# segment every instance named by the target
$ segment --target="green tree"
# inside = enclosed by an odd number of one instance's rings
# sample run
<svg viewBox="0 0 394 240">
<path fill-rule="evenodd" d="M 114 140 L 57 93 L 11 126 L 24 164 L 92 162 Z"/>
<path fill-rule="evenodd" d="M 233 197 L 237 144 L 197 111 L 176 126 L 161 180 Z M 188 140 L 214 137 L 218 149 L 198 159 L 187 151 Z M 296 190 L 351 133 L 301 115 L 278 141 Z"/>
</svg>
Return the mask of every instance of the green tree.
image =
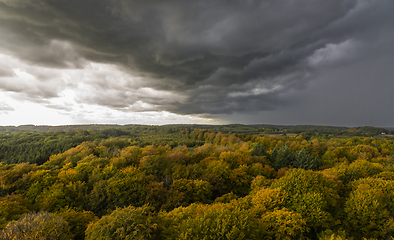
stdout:
<svg viewBox="0 0 394 240">
<path fill-rule="evenodd" d="M 381 164 L 369 162 L 365 160 L 356 160 L 350 164 L 344 163 L 337 165 L 334 167 L 327 169 L 326 168 L 323 172 L 328 175 L 332 175 L 337 177 L 339 179 L 345 184 L 347 184 L 358 179 L 372 176 L 377 174 L 383 171 L 383 168 Z"/>
<path fill-rule="evenodd" d="M 251 183 L 251 189 L 252 193 L 258 191 L 263 188 L 270 186 L 271 182 L 265 177 L 260 175 L 254 178 Z"/>
<path fill-rule="evenodd" d="M 263 176 L 267 178 L 272 179 L 276 173 L 274 168 L 273 168 L 268 165 L 263 165 L 262 163 L 258 162 L 256 162 L 251 165 L 248 172 L 252 177 Z"/>
<path fill-rule="evenodd" d="M 140 163 L 139 165 L 141 169 L 145 171 L 147 175 L 153 175 L 157 177 L 157 179 L 161 180 L 164 176 L 164 172 L 167 167 L 168 163 L 164 156 L 160 155 L 147 155 L 149 156 L 145 156 L 140 159 Z"/>
<path fill-rule="evenodd" d="M 209 182 L 213 187 L 212 192 L 213 198 L 219 197 L 220 196 L 226 193 L 230 192 L 230 176 L 232 171 L 231 170 L 230 165 L 226 162 L 222 160 L 216 160 L 209 162 L 209 163 L 203 177 L 203 180 L 205 180 Z"/>
<path fill-rule="evenodd" d="M 233 170 L 232 171 L 230 176 L 231 186 L 230 184 L 231 190 L 231 191 L 235 193 L 237 195 L 242 197 L 247 195 L 250 191 L 251 181 L 252 183 L 252 176 L 248 175 L 249 169 L 246 165 L 243 165 Z"/>
<path fill-rule="evenodd" d="M 167 202 L 164 207 L 169 210 L 181 206 L 187 206 L 191 204 L 196 202 L 207 203 L 211 200 L 212 194 L 212 186 L 209 182 L 202 180 L 196 180 L 180 179 L 174 181 L 171 186 L 168 196 Z"/>
<path fill-rule="evenodd" d="M 297 169 L 289 169 L 283 177 L 274 182 L 271 186 L 271 188 L 280 188 L 286 195 L 283 206 L 290 210 L 299 213 L 306 222 L 308 227 L 312 230 L 310 234 L 314 235 L 320 232 L 324 229 L 329 228 L 335 225 L 335 223 L 333 215 L 337 214 L 340 199 L 338 191 L 340 184 L 339 182 L 331 178 L 326 177 L 322 173 L 309 170 Z"/>
<path fill-rule="evenodd" d="M 304 235 L 307 231 L 306 221 L 302 217 L 301 215 L 295 212 L 287 210 L 288 209 L 284 208 L 279 210 L 275 210 L 267 213 L 262 216 L 260 222 L 260 227 L 262 230 L 261 239 L 275 239 L 279 240 L 286 239 L 288 240 L 293 239 L 305 239 Z"/>
<path fill-rule="evenodd" d="M 317 169 L 318 165 L 317 159 L 313 156 L 308 153 L 305 149 L 301 149 L 303 150 L 297 152 L 295 155 L 294 161 L 292 165 L 294 166 L 292 167 L 300 168 L 308 170 L 310 169 L 314 170 Z"/>
<path fill-rule="evenodd" d="M 0 229 L 2 229 L 6 226 L 8 222 L 15 220 L 17 220 L 23 215 L 29 212 L 28 207 L 27 209 L 28 203 L 28 201 L 21 196 L 19 195 L 10 195 L 0 198 Z"/>
<path fill-rule="evenodd" d="M 164 186 L 163 182 L 160 182 L 152 181 L 150 182 L 149 182 L 146 188 L 147 193 L 146 196 L 145 203 L 148 204 L 153 207 L 157 210 L 161 209 L 162 207 L 166 202 L 169 194 L 169 190 Z"/>
<path fill-rule="evenodd" d="M 11 165 L 5 165 L 5 167 L 1 170 L 0 171 L 0 179 L 1 185 L 0 192 L 2 196 L 4 196 L 8 194 L 10 194 L 17 189 L 20 190 L 24 190 L 29 187 L 29 184 L 26 184 L 26 181 L 24 181 L 26 177 L 29 173 L 34 171 L 38 169 L 38 168 L 39 167 L 34 164 L 24 163 L 19 163 L 21 164 Z M 25 178 L 22 177 L 25 176 Z"/>
<path fill-rule="evenodd" d="M 259 217 L 267 212 L 274 210 L 282 209 L 284 206 L 285 201 L 287 197 L 285 192 L 278 188 L 271 189 L 267 188 L 260 188 L 262 189 L 256 191 L 251 194 L 251 202 L 253 206 L 251 210 L 251 211 Z"/>
<path fill-rule="evenodd" d="M 294 157 L 289 147 L 285 144 L 275 155 L 273 161 L 273 165 L 275 169 L 279 169 L 284 167 L 288 167 L 292 165 L 294 160 Z"/>
<path fill-rule="evenodd" d="M 248 211 L 237 208 L 233 208 L 221 203 L 217 203 L 208 207 L 205 211 L 201 212 L 195 217 L 188 218 L 180 223 L 177 223 L 180 225 L 177 239 L 244 239 L 259 239 L 257 220 L 250 216 Z"/>
<path fill-rule="evenodd" d="M 159 229 L 156 216 L 155 216 L 151 207 L 145 205 L 141 207 L 136 207 L 130 206 L 122 208 L 118 208 L 109 215 L 104 216 L 97 221 L 89 225 L 86 231 L 86 240 L 109 240 L 154 239 L 159 239 Z"/>
<path fill-rule="evenodd" d="M 40 210 L 53 211 L 58 211 L 66 206 L 71 207 L 77 207 L 82 208 L 85 201 L 85 197 L 88 192 L 85 182 L 77 181 L 75 182 L 69 182 L 65 184 L 63 183 L 56 183 L 50 187 L 43 190 L 40 195 L 36 199 L 36 205 Z"/>
<path fill-rule="evenodd" d="M 108 180 L 106 188 L 106 192 L 108 199 L 108 207 L 111 209 L 115 209 L 115 207 L 122 207 L 130 205 L 137 206 L 141 206 L 144 204 L 146 196 L 146 188 L 148 184 L 149 180 L 145 173 L 139 169 L 133 166 L 130 166 L 121 170 L 114 176 Z"/>
<path fill-rule="evenodd" d="M 161 235 L 163 239 L 175 239 L 179 236 L 179 232 L 183 222 L 190 218 L 195 218 L 199 214 L 203 212 L 207 209 L 207 205 L 205 205 L 198 203 L 194 203 L 186 207 L 179 207 L 172 210 L 168 212 L 164 211 L 160 212 L 158 216 L 161 222 L 161 225 L 163 229 Z"/>
<path fill-rule="evenodd" d="M 350 184 L 350 187 L 354 190 L 356 190 L 360 188 L 365 189 L 371 189 L 376 190 L 379 194 L 379 199 L 381 203 L 385 205 L 387 210 L 390 211 L 390 215 L 394 216 L 394 181 L 390 180 L 386 180 L 378 178 L 362 178 L 360 179 L 355 181 Z"/>
<path fill-rule="evenodd" d="M 88 201 L 84 204 L 86 205 L 85 209 L 87 209 L 90 211 L 94 212 L 97 216 L 101 216 L 107 213 L 109 201 L 107 191 L 107 181 L 105 180 L 100 180 L 94 184 L 93 188 L 87 197 Z"/>
<path fill-rule="evenodd" d="M 377 148 L 367 145 L 360 144 L 352 148 L 351 153 L 355 158 L 359 159 L 370 160 L 379 156 L 379 151 Z"/>
<path fill-rule="evenodd" d="M 81 240 L 85 239 L 85 232 L 89 223 L 93 222 L 97 220 L 98 220 L 96 216 L 92 212 L 88 211 L 72 209 L 73 208 L 66 208 L 57 214 L 61 217 L 66 221 L 68 222 L 70 231 L 73 235 L 74 236 L 73 240 Z"/>
<path fill-rule="evenodd" d="M 325 230 L 318 235 L 318 239 L 321 240 L 347 240 L 345 231 L 342 231 L 334 232 L 331 230 Z"/>
<path fill-rule="evenodd" d="M 390 214 L 381 198 L 382 194 L 378 189 L 371 189 L 362 185 L 356 190 L 352 191 L 349 197 L 346 201 L 344 210 L 345 216 L 344 223 L 348 232 L 359 240 L 364 237 L 369 238 L 374 238 L 385 239 L 394 233 L 394 223 L 393 218 Z"/>
<path fill-rule="evenodd" d="M 12 240 L 23 239 L 27 240 L 34 239 L 63 240 L 68 240 L 72 237 L 69 231 L 68 223 L 62 218 L 54 214 L 42 211 L 37 213 L 29 213 L 24 216 L 17 221 L 9 223 L 6 227 L 1 233 L 1 239 L 8 240 Z"/>
<path fill-rule="evenodd" d="M 251 150 L 251 154 L 255 156 L 267 156 L 267 154 L 265 146 L 263 144 L 257 143 L 258 144 L 254 145 L 253 149 Z"/>
</svg>

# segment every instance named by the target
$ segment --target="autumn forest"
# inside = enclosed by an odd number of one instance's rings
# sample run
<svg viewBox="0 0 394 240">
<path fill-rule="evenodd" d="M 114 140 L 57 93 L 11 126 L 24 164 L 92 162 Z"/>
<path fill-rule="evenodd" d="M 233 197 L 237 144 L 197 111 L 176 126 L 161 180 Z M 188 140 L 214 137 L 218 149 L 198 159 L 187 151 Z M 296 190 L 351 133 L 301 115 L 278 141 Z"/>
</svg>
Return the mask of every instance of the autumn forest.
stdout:
<svg viewBox="0 0 394 240">
<path fill-rule="evenodd" d="M 42 126 L 0 127 L 0 239 L 215 239 L 391 239 L 394 234 L 394 138 L 390 129 L 367 127 L 354 128 L 313 126 L 237 125 L 174 125 L 156 126 L 134 125 L 88 125 L 54 127 Z"/>
</svg>

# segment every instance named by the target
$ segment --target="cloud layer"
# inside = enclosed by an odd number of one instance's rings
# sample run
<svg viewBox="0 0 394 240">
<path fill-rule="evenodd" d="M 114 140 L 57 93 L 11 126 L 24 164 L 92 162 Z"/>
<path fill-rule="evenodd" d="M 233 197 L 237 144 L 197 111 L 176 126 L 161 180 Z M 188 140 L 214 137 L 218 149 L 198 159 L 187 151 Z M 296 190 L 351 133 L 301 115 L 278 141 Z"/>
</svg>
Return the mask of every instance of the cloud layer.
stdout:
<svg viewBox="0 0 394 240">
<path fill-rule="evenodd" d="M 343 0 L 321 1 L 306 0 L 294 1 L 164 1 L 88 0 L 49 1 L 0 0 L 0 74 L 0 89 L 7 93 L 15 93 L 13 97 L 43 104 L 47 107 L 71 111 L 78 104 L 102 106 L 122 112 L 166 111 L 181 115 L 198 114 L 205 116 L 233 119 L 242 122 L 261 122 L 268 121 L 291 124 L 291 120 L 279 122 L 297 109 L 306 113 L 293 122 L 321 124 L 321 113 L 317 118 L 318 108 L 323 106 L 336 112 L 336 96 L 320 101 L 310 90 L 317 92 L 327 89 L 339 89 L 364 82 L 366 87 L 374 86 L 377 76 L 386 88 L 394 87 L 392 81 L 382 81 L 393 74 L 389 71 L 377 72 L 373 64 L 377 59 L 393 60 L 393 40 L 394 4 L 390 1 Z M 362 105 L 368 103 L 362 99 L 364 92 L 341 92 L 343 99 L 348 95 L 360 100 L 352 104 Z M 366 79 L 356 73 L 366 68 L 371 68 L 371 72 L 376 74 Z M 370 115 L 378 115 L 384 108 L 370 109 Z M 352 124 L 344 111 L 342 124 Z M 346 77 L 346 82 L 330 78 L 334 72 L 338 79 Z M 0 110 L 13 108 L 3 103 Z M 379 98 L 379 91 L 374 91 L 373 95 Z M 371 124 L 376 125 L 384 124 L 378 121 Z M 241 116 L 250 116 L 243 120 Z M 344 68 L 353 70 L 349 73 Z M 306 110 L 305 101 L 309 102 Z"/>
</svg>

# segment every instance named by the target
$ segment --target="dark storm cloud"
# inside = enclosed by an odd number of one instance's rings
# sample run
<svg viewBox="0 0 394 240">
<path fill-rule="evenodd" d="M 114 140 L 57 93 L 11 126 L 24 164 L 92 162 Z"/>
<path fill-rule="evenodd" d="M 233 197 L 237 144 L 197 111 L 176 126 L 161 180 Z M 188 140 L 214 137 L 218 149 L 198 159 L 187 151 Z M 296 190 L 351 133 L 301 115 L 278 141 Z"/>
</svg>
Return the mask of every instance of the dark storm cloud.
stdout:
<svg viewBox="0 0 394 240">
<path fill-rule="evenodd" d="M 115 89 L 109 83 L 107 98 L 88 93 L 79 100 L 120 109 L 132 109 L 132 105 L 139 101 L 155 106 L 160 110 L 168 110 L 180 114 L 249 112 L 275 109 L 292 104 L 291 91 L 306 89 L 311 81 L 324 69 L 336 68 L 363 57 L 367 58 L 392 47 L 388 39 L 393 40 L 391 36 L 394 10 L 392 1 L 339 0 L 325 1 L 304 0 L 296 1 L 281 0 L 276 1 L 165 1 L 85 0 L 51 1 L 0 0 L 0 49 L 28 62 L 54 68 L 84 68 L 87 61 L 115 64 L 144 79 L 143 86 L 159 91 L 174 93 L 166 98 L 140 95 L 130 95 L 127 88 Z M 105 83 L 97 79 L 97 85 Z M 176 98 L 183 95 L 182 101 Z"/>
</svg>

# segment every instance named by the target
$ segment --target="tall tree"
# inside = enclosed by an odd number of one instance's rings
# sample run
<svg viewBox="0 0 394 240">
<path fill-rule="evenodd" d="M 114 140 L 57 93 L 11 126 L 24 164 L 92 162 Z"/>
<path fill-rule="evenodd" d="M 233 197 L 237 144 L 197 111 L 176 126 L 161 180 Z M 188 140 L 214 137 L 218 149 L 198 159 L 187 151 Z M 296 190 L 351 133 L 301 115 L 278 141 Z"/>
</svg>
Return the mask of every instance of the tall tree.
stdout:
<svg viewBox="0 0 394 240">
<path fill-rule="evenodd" d="M 273 165 L 275 169 L 279 169 L 284 167 L 288 167 L 292 165 L 294 160 L 294 157 L 289 147 L 285 144 L 275 155 L 273 161 Z"/>
<path fill-rule="evenodd" d="M 310 169 L 314 170 L 318 167 L 318 163 L 316 158 L 308 153 L 304 148 L 302 150 L 298 151 L 295 155 L 295 157 L 292 165 L 294 166 L 292 167 L 300 168 L 308 170 Z"/>
</svg>

